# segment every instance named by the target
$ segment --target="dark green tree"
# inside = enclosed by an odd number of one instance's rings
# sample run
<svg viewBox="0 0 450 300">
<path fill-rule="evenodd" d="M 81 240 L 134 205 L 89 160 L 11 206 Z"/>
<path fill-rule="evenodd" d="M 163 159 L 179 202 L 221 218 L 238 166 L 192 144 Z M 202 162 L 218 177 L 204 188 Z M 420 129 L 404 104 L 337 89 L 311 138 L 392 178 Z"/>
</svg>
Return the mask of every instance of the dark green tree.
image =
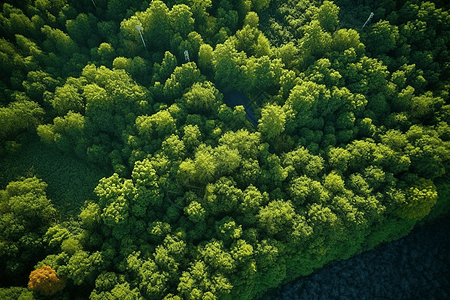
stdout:
<svg viewBox="0 0 450 300">
<path fill-rule="evenodd" d="M 50 249 L 44 244 L 43 237 L 48 228 L 55 223 L 58 216 L 58 212 L 46 195 L 47 184 L 36 176 L 18 181 L 11 182 L 7 185 L 5 190 L 0 190 L 0 239 L 1 249 L 0 253 L 1 275 L 6 281 L 5 283 L 12 285 L 21 282 L 25 284 L 28 277 L 29 270 L 39 259 L 43 259 Z"/>
</svg>

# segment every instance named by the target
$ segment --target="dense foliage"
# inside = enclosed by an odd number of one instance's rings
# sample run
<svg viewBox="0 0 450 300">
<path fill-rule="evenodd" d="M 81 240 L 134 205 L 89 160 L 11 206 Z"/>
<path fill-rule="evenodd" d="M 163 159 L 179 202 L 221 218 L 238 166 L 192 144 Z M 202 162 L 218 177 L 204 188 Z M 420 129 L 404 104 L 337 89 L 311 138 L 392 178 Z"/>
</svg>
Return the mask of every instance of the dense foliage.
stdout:
<svg viewBox="0 0 450 300">
<path fill-rule="evenodd" d="M 46 184 L 37 177 L 16 179 L 0 192 L 0 243 L 1 283 L 11 284 L 13 277 L 25 282 L 32 271 L 47 265 L 66 281 L 66 287 L 52 296 L 56 299 L 252 299 L 280 284 L 311 273 L 331 261 L 341 260 L 408 234 L 417 222 L 436 218 L 450 211 L 447 171 L 450 165 L 449 45 L 450 7 L 442 1 L 386 1 L 252 0 L 179 0 L 175 1 L 107 0 L 30 0 L 3 4 L 0 20 L 2 35 L 0 42 L 0 154 L 20 160 L 20 147 L 27 147 L 36 135 L 52 152 L 58 151 L 109 174 L 98 181 L 91 198 L 86 198 L 77 215 L 59 217 L 45 193 Z M 228 107 L 223 101 L 224 94 L 234 91 L 245 93 L 259 120 L 256 128 L 246 119 L 244 106 Z M 17 287 L 0 291 L 11 299 L 39 297 Z M 374 17 L 361 28 L 372 10 Z"/>
<path fill-rule="evenodd" d="M 32 271 L 29 277 L 30 279 L 28 285 L 30 289 L 42 295 L 47 296 L 51 296 L 61 290 L 65 287 L 65 280 L 58 278 L 55 270 L 48 266 L 44 265 L 39 269 Z"/>
<path fill-rule="evenodd" d="M 5 190 L 0 190 L 0 265 L 2 272 L 2 282 L 21 282 L 28 279 L 19 277 L 25 272 L 29 273 L 30 263 L 36 262 L 36 259 L 43 259 L 49 252 L 43 237 L 50 226 L 58 217 L 57 211 L 53 206 L 51 202 L 46 196 L 46 191 L 47 184 L 38 178 L 34 177 L 23 180 L 9 183 Z"/>
</svg>

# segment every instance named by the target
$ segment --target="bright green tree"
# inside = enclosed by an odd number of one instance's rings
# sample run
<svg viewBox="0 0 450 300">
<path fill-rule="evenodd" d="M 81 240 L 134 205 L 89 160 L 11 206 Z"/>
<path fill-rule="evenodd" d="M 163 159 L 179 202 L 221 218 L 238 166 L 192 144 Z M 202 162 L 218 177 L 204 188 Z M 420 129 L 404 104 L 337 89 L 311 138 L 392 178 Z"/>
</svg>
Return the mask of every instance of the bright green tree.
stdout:
<svg viewBox="0 0 450 300">
<path fill-rule="evenodd" d="M 201 83 L 194 83 L 190 90 L 182 96 L 181 103 L 185 106 L 189 113 L 215 113 L 222 98 L 222 96 L 212 83 L 208 81 Z"/>
<path fill-rule="evenodd" d="M 242 201 L 243 193 L 240 189 L 235 186 L 235 182 L 231 179 L 226 177 L 222 177 L 214 183 L 209 183 L 206 187 L 205 195 L 202 203 L 208 212 L 213 215 L 220 215 L 224 213 L 230 213 L 234 212 L 237 208 L 239 203 Z"/>
<path fill-rule="evenodd" d="M 283 109 L 283 108 L 275 104 L 271 104 L 273 105 L 268 105 L 263 108 L 261 114 L 261 119 L 259 119 L 258 129 L 269 141 L 283 132 L 285 128 L 286 118 L 286 114 Z"/>
</svg>

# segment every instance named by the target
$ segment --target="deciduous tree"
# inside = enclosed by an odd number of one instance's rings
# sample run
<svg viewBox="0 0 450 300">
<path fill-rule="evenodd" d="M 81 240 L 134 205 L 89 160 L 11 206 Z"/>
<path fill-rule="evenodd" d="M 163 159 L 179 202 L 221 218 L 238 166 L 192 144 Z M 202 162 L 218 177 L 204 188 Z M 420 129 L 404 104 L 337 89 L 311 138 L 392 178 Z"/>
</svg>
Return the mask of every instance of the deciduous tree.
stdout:
<svg viewBox="0 0 450 300">
<path fill-rule="evenodd" d="M 31 272 L 30 276 L 30 280 L 28 286 L 34 291 L 44 296 L 51 296 L 65 288 L 66 280 L 58 278 L 56 271 L 48 266 L 44 265 L 39 269 L 35 270 Z"/>
<path fill-rule="evenodd" d="M 271 104 L 273 105 L 268 105 L 263 108 L 261 114 L 261 119 L 257 122 L 259 122 L 258 127 L 259 131 L 269 140 L 273 139 L 280 134 L 285 130 L 286 118 L 286 114 L 283 109 L 283 108 L 275 104 Z"/>
</svg>

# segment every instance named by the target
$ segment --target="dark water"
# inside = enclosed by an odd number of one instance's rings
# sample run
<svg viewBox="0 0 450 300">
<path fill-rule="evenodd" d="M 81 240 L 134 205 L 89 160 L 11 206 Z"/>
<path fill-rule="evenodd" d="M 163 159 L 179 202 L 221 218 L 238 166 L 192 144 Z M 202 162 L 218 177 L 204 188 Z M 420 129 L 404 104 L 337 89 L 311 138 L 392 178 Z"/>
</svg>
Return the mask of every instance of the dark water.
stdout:
<svg viewBox="0 0 450 300">
<path fill-rule="evenodd" d="M 340 262 L 331 267 L 322 269 L 315 273 L 283 287 L 274 298 L 278 300 L 305 300 L 309 299 L 320 300 L 334 299 L 339 300 L 365 300 L 378 299 L 439 300 L 450 299 L 450 219 L 446 218 L 435 224 L 421 229 L 416 229 L 407 236 L 394 242 L 382 245 L 375 249 L 364 253 L 345 261 Z"/>
<path fill-rule="evenodd" d="M 258 126 L 258 122 L 254 111 L 250 105 L 248 100 L 246 96 L 242 93 L 240 92 L 234 91 L 224 95 L 223 102 L 233 109 L 236 106 L 242 105 L 245 109 L 246 113 L 246 118 L 256 127 Z"/>
</svg>

